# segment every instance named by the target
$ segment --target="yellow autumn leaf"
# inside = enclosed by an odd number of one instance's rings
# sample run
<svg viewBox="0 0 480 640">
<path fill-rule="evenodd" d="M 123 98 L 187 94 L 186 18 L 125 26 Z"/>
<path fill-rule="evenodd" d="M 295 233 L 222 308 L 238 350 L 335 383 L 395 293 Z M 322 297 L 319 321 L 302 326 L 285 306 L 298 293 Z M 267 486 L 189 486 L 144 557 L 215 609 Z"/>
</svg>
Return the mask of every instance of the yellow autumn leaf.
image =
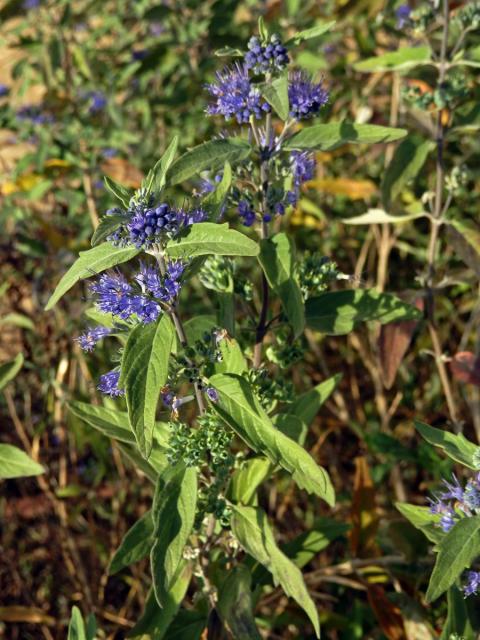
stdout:
<svg viewBox="0 0 480 640">
<path fill-rule="evenodd" d="M 48 168 L 69 168 L 71 165 L 71 163 L 67 161 L 62 159 L 53 158 L 48 160 L 45 163 L 45 167 Z"/>
<path fill-rule="evenodd" d="M 7 181 L 0 186 L 0 191 L 2 195 L 9 195 L 13 193 L 24 191 L 24 192 L 29 191 L 42 181 L 44 178 L 40 175 L 32 173 L 27 173 L 19 177 L 15 182 L 11 181 Z"/>
<path fill-rule="evenodd" d="M 347 178 L 325 178 L 321 179 L 317 179 L 307 182 L 306 185 L 309 188 L 314 188 L 324 193 L 332 195 L 338 195 L 345 196 L 352 200 L 365 200 L 369 198 L 377 192 L 377 187 L 371 180 L 355 180 Z"/>
<path fill-rule="evenodd" d="M 4 183 L 0 185 L 0 193 L 3 195 L 9 195 L 18 191 L 18 188 L 16 183 L 11 181 Z"/>
</svg>

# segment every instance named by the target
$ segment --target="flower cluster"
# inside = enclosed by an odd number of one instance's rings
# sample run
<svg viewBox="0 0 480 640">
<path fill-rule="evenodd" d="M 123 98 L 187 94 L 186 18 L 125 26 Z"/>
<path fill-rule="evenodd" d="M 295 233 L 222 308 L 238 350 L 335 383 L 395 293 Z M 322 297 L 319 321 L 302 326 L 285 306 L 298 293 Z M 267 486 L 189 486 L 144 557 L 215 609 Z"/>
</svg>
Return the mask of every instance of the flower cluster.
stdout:
<svg viewBox="0 0 480 640">
<path fill-rule="evenodd" d="M 120 372 L 117 370 L 113 370 L 105 374 L 100 377 L 100 381 L 98 386 L 98 390 L 102 392 L 102 393 L 111 397 L 117 397 L 125 395 L 125 391 L 118 386 L 120 376 Z"/>
<path fill-rule="evenodd" d="M 315 165 L 316 167 L 315 157 L 313 153 L 306 151 L 293 151 L 290 156 L 290 160 L 294 184 L 297 189 L 305 182 L 313 179 L 315 172 Z"/>
<path fill-rule="evenodd" d="M 96 304 L 99 310 L 105 313 L 109 313 L 123 320 L 136 316 L 141 322 L 146 324 L 156 321 L 162 310 L 161 303 L 170 304 L 174 302 L 181 289 L 181 278 L 185 265 L 180 262 L 171 261 L 167 266 L 166 272 L 163 276 L 157 268 L 142 264 L 140 270 L 134 277 L 132 282 L 127 281 L 124 275 L 118 272 L 103 273 L 95 283 L 89 288 L 96 298 Z"/>
<path fill-rule="evenodd" d="M 107 211 L 106 215 L 117 215 L 122 222 L 120 226 L 108 239 L 117 244 L 123 245 L 132 244 L 136 247 L 148 249 L 156 243 L 161 243 L 164 239 L 176 237 L 182 229 L 195 223 L 206 221 L 208 217 L 207 212 L 198 207 L 188 210 L 174 207 L 167 203 L 156 204 L 153 195 L 145 196 L 140 195 L 136 200 L 132 200 L 128 209 L 124 211 L 118 207 Z"/>
<path fill-rule="evenodd" d="M 19 121 L 28 121 L 35 125 L 49 124 L 54 122 L 54 117 L 50 114 L 45 111 L 41 105 L 25 105 L 16 112 L 16 116 Z"/>
<path fill-rule="evenodd" d="M 329 258 L 318 253 L 314 253 L 305 255 L 303 260 L 298 263 L 297 270 L 298 279 L 305 301 L 311 296 L 326 290 L 332 282 L 338 279 L 341 275 L 338 270 L 337 264 Z"/>
<path fill-rule="evenodd" d="M 291 74 L 288 90 L 290 109 L 290 115 L 297 120 L 308 119 L 318 114 L 321 107 L 327 103 L 328 99 L 328 92 L 323 86 L 322 82 L 316 83 L 311 80 L 305 72 L 297 71 Z"/>
<path fill-rule="evenodd" d="M 248 123 L 251 117 L 258 119 L 271 110 L 269 104 L 262 98 L 260 90 L 251 83 L 248 74 L 248 69 L 244 66 L 237 64 L 232 67 L 216 73 L 216 83 L 206 84 L 206 89 L 215 101 L 207 107 L 207 114 L 212 115 L 221 115 L 227 120 L 235 119 L 239 124 Z"/>
<path fill-rule="evenodd" d="M 395 12 L 396 18 L 397 19 L 396 26 L 398 29 L 402 29 L 410 24 L 410 19 L 412 11 L 411 7 L 407 4 L 403 4 L 398 6 Z"/>
<path fill-rule="evenodd" d="M 276 69 L 281 70 L 285 68 L 290 61 L 286 47 L 282 44 L 280 38 L 277 34 L 273 34 L 270 39 L 270 42 L 263 45 L 257 37 L 252 37 L 248 43 L 248 51 L 245 56 L 245 65 L 247 69 L 251 69 L 257 73 L 265 73 Z"/>
<path fill-rule="evenodd" d="M 111 333 L 111 329 L 101 326 L 93 327 L 89 329 L 78 337 L 76 340 L 82 350 L 86 352 L 92 352 L 99 341 Z"/>
<path fill-rule="evenodd" d="M 254 211 L 252 203 L 245 199 L 239 201 L 238 208 L 238 213 L 240 217 L 243 224 L 248 227 L 251 227 L 254 223 L 256 219 L 255 211 Z"/>
<path fill-rule="evenodd" d="M 430 501 L 430 512 L 435 515 L 440 515 L 439 525 L 444 532 L 448 532 L 461 518 L 476 515 L 480 512 L 480 473 L 473 478 L 469 480 L 464 489 L 460 484 L 457 478 L 454 475 L 451 482 L 443 480 L 444 490 L 434 496 Z"/>
</svg>

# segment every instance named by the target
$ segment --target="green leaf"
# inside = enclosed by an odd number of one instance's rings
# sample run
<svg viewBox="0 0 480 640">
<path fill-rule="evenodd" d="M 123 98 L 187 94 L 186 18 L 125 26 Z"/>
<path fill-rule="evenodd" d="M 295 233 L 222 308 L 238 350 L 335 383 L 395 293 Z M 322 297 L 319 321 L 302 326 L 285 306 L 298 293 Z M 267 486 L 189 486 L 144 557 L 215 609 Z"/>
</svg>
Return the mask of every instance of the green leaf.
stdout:
<svg viewBox="0 0 480 640">
<path fill-rule="evenodd" d="M 133 195 L 133 191 L 117 183 L 109 177 L 104 176 L 104 180 L 106 188 L 122 203 L 124 207 L 128 209 L 130 201 Z"/>
<path fill-rule="evenodd" d="M 436 544 L 443 538 L 444 534 L 439 525 L 440 516 L 431 513 L 429 507 L 424 507 L 403 503 L 396 503 L 396 507 L 401 514 L 416 528 L 420 530 L 426 536 L 428 540 Z"/>
<path fill-rule="evenodd" d="M 409 181 L 417 176 L 424 164 L 430 152 L 436 147 L 434 141 L 424 140 L 417 136 L 407 136 L 397 148 L 384 174 L 382 182 L 382 196 L 385 207 L 389 206 L 391 201 L 395 200 Z"/>
<path fill-rule="evenodd" d="M 233 48 L 227 46 L 222 48 L 215 51 L 215 56 L 220 57 L 230 56 L 233 57 L 243 57 L 244 53 L 244 52 L 237 48 Z"/>
<path fill-rule="evenodd" d="M 280 118 L 284 121 L 288 120 L 290 108 L 289 106 L 288 85 L 288 77 L 286 73 L 281 75 L 269 83 L 262 84 L 260 88 L 262 95 L 275 111 Z"/>
<path fill-rule="evenodd" d="M 263 41 L 267 41 L 269 36 L 268 30 L 265 23 L 263 16 L 258 17 L 258 30 L 260 38 Z"/>
<path fill-rule="evenodd" d="M 461 434 L 454 434 L 445 430 L 437 429 L 419 421 L 414 421 L 417 430 L 427 442 L 442 449 L 451 458 L 455 461 L 473 470 L 478 470 L 474 463 L 474 455 L 480 448 L 469 441 Z"/>
<path fill-rule="evenodd" d="M 306 588 L 301 572 L 289 558 L 278 548 L 264 512 L 260 509 L 246 506 L 232 505 L 233 513 L 231 521 L 232 532 L 244 550 L 260 563 L 265 566 L 272 575 L 276 585 L 281 585 L 286 594 L 294 599 L 307 614 L 313 624 L 317 637 L 320 638 L 320 626 L 317 609 Z"/>
<path fill-rule="evenodd" d="M 166 247 L 167 254 L 172 258 L 191 258 L 196 256 L 209 255 L 248 256 L 256 256 L 260 250 L 258 244 L 240 232 L 228 228 L 228 223 L 220 224 L 208 222 L 192 224 L 180 235 L 175 239 L 170 240 Z"/>
<path fill-rule="evenodd" d="M 389 143 L 407 136 L 407 131 L 403 129 L 364 124 L 349 123 L 344 121 L 339 123 L 320 124 L 305 128 L 286 140 L 284 144 L 285 149 L 290 149 L 306 150 L 310 149 L 325 150 L 333 150 L 343 145 L 352 143 L 361 144 Z"/>
<path fill-rule="evenodd" d="M 220 341 L 219 346 L 220 353 L 222 354 L 222 360 L 214 365 L 215 373 L 226 373 L 241 374 L 247 370 L 248 366 L 242 350 L 236 339 L 227 337 Z"/>
<path fill-rule="evenodd" d="M 178 147 L 178 136 L 175 136 L 163 155 L 153 168 L 147 177 L 145 187 L 148 193 L 152 191 L 159 193 L 163 189 L 166 183 L 167 172 L 172 164 Z"/>
<path fill-rule="evenodd" d="M 469 568 L 480 552 L 480 515 L 462 518 L 443 538 L 438 545 L 438 553 L 435 565 L 430 580 L 426 596 L 426 602 L 431 603 L 443 594 L 448 588 L 452 586 L 465 568 Z"/>
<path fill-rule="evenodd" d="M 468 606 L 468 602 L 457 587 L 453 586 L 447 591 L 448 614 L 439 640 L 451 640 L 452 636 L 456 638 L 475 638 L 476 635 L 469 619 Z"/>
<path fill-rule="evenodd" d="M 261 636 L 255 623 L 253 612 L 251 585 L 251 575 L 249 569 L 243 565 L 239 565 L 230 570 L 220 588 L 217 609 L 220 616 L 235 640 L 261 640 Z"/>
<path fill-rule="evenodd" d="M 364 214 L 342 219 L 341 222 L 345 224 L 358 225 L 383 224 L 399 224 L 407 222 L 417 218 L 423 217 L 427 215 L 426 212 L 421 211 L 419 212 L 403 215 L 393 215 L 388 213 L 382 209 L 370 209 Z"/>
<path fill-rule="evenodd" d="M 319 24 L 311 28 L 301 31 L 297 33 L 285 43 L 287 46 L 292 44 L 296 46 L 300 44 L 301 42 L 319 37 L 331 30 L 336 23 L 336 20 L 323 23 Z"/>
<path fill-rule="evenodd" d="M 126 533 L 119 547 L 112 558 L 109 565 L 109 575 L 112 575 L 148 556 L 151 550 L 153 543 L 153 538 L 154 526 L 151 512 L 147 511 Z"/>
<path fill-rule="evenodd" d="M 469 219 L 463 219 L 461 220 L 449 220 L 448 225 L 446 229 L 448 242 L 452 247 L 456 255 L 480 278 L 480 231 L 478 225 Z"/>
<path fill-rule="evenodd" d="M 24 357 L 22 353 L 18 353 L 16 357 L 12 360 L 7 362 L 0 365 L 0 390 L 4 388 L 10 381 L 14 379 L 23 366 L 24 361 Z"/>
<path fill-rule="evenodd" d="M 92 248 L 93 247 L 97 246 L 103 242 L 119 228 L 125 221 L 125 216 L 118 214 L 106 215 L 102 217 L 92 236 L 91 241 Z"/>
<path fill-rule="evenodd" d="M 228 489 L 228 496 L 233 502 L 248 505 L 253 504 L 257 489 L 262 482 L 271 474 L 273 466 L 271 462 L 267 458 L 259 456 L 246 460 L 239 469 L 235 470 L 231 477 L 230 483 Z"/>
<path fill-rule="evenodd" d="M 270 286 L 280 299 L 285 313 L 293 329 L 295 339 L 302 334 L 305 326 L 304 307 L 302 295 L 294 274 L 295 257 L 293 241 L 283 232 L 261 241 L 260 246 L 260 253 L 258 258 Z"/>
<path fill-rule="evenodd" d="M 177 577 L 165 598 L 164 606 L 160 608 L 156 600 L 153 588 L 149 594 L 145 606 L 144 612 L 133 628 L 127 634 L 127 638 L 137 638 L 157 640 L 161 640 L 165 637 L 170 625 L 178 611 L 187 591 L 191 579 L 192 571 L 191 565 L 182 561 Z"/>
<path fill-rule="evenodd" d="M 209 220 L 216 222 L 221 217 L 231 185 L 232 177 L 231 167 L 229 163 L 225 162 L 222 179 L 217 185 L 214 191 L 211 192 L 202 200 L 201 207 L 207 211 Z"/>
<path fill-rule="evenodd" d="M 148 459 L 152 446 L 156 411 L 161 388 L 165 385 L 168 375 L 168 364 L 174 338 L 174 329 L 169 317 L 164 314 L 158 322 L 145 325 L 137 325 L 131 332 L 128 338 L 123 355 L 121 368 L 122 372 L 119 384 L 124 386 L 130 424 L 142 454 Z"/>
<path fill-rule="evenodd" d="M 167 178 L 168 184 L 173 185 L 183 182 L 194 175 L 208 169 L 214 171 L 224 166 L 225 162 L 233 164 L 237 164 L 248 157 L 251 151 L 251 147 L 245 140 L 238 138 L 231 138 L 208 141 L 198 146 L 189 151 L 176 160 L 170 168 L 167 174 Z"/>
<path fill-rule="evenodd" d="M 81 402 L 71 402 L 68 406 L 69 411 L 76 416 L 108 437 L 115 439 L 122 442 L 131 443 L 136 443 L 135 435 L 131 429 L 128 417 L 128 413 L 103 407 Z"/>
<path fill-rule="evenodd" d="M 81 612 L 79 608 L 73 605 L 72 609 L 70 621 L 69 623 L 67 640 L 89 640 L 87 637 L 85 625 Z"/>
<path fill-rule="evenodd" d="M 195 468 L 179 464 L 174 467 L 169 467 L 159 479 L 155 493 L 153 506 L 154 538 L 154 544 L 151 553 L 151 565 L 153 584 L 157 601 L 162 608 L 167 604 L 170 592 L 182 568 L 182 562 L 184 548 L 191 533 L 194 522 L 197 497 L 197 473 Z"/>
<path fill-rule="evenodd" d="M 44 468 L 38 463 L 33 460 L 22 450 L 12 445 L 6 444 L 0 444 L 0 478 L 5 479 L 33 476 L 39 475 L 45 472 Z"/>
<path fill-rule="evenodd" d="M 422 65 L 429 64 L 432 59 L 432 53 L 429 46 L 419 46 L 417 47 L 404 47 L 396 51 L 365 59 L 353 65 L 355 70 L 368 73 L 373 72 L 400 70 L 404 71 Z"/>
<path fill-rule="evenodd" d="M 119 248 L 112 244 L 107 242 L 86 251 L 80 252 L 79 257 L 61 279 L 45 308 L 48 312 L 79 280 L 92 277 L 105 270 L 130 260 L 140 253 L 140 249 L 132 247 L 123 248 Z"/>
<path fill-rule="evenodd" d="M 293 414 L 299 418 L 309 426 L 316 416 L 320 408 L 335 389 L 342 378 L 342 374 L 337 374 L 317 385 L 312 389 L 297 397 L 295 401 L 287 406 L 285 412 L 289 414 Z"/>
<path fill-rule="evenodd" d="M 276 428 L 288 437 L 303 446 L 305 442 L 308 431 L 308 427 L 306 423 L 298 417 L 292 414 L 286 413 L 282 413 L 273 417 L 273 422 Z"/>
<path fill-rule="evenodd" d="M 273 464 L 278 464 L 291 474 L 293 479 L 299 487 L 317 495 L 326 501 L 329 505 L 334 505 L 334 491 L 327 473 L 324 469 L 317 465 L 311 456 L 299 445 L 274 427 L 270 419 L 263 409 L 247 381 L 238 375 L 228 374 L 216 374 L 210 378 L 210 383 L 219 393 L 219 400 L 212 407 L 238 435 L 257 453 L 263 453 Z"/>
<path fill-rule="evenodd" d="M 392 294 L 378 292 L 372 289 L 357 289 L 328 292 L 306 301 L 306 321 L 308 326 L 322 333 L 330 335 L 343 335 L 352 331 L 357 323 L 376 320 L 383 324 L 399 320 L 421 319 L 422 315 L 418 309 L 404 302 Z"/>
</svg>

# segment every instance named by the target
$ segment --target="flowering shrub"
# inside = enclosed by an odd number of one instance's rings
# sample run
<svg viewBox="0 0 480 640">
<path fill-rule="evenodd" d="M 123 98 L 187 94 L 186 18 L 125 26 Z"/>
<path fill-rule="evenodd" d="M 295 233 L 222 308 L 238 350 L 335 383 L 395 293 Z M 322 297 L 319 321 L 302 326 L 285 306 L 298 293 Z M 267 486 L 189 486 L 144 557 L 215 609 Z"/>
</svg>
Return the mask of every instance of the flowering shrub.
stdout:
<svg viewBox="0 0 480 640">
<path fill-rule="evenodd" d="M 302 337 L 306 326 L 327 333 L 343 333 L 342 318 L 350 312 L 341 302 L 347 290 L 324 294 L 325 289 L 340 276 L 333 265 L 320 256 L 297 257 L 293 241 L 280 226 L 299 198 L 302 185 L 315 175 L 315 150 L 337 147 L 354 138 L 358 142 L 390 142 L 405 137 L 403 129 L 349 123 L 319 124 L 298 130 L 297 122 L 318 117 L 329 96 L 323 83 L 285 67 L 294 61 L 294 49 L 259 22 L 259 36 L 251 39 L 240 61 L 220 72 L 206 88 L 211 100 L 205 112 L 226 122 L 228 132 L 176 157 L 177 139 L 173 141 L 135 194 L 110 180 L 105 183 L 121 204 L 106 214 L 95 233 L 91 250 L 84 252 L 63 277 L 46 308 L 50 308 L 79 280 L 99 273 L 90 290 L 102 328 L 90 328 L 77 340 L 87 352 L 102 338 L 120 339 L 122 344 L 117 366 L 102 376 L 97 389 L 114 398 L 125 395 L 127 414 L 109 409 L 107 414 L 97 407 L 74 404 L 71 409 L 102 430 L 114 415 L 131 447 L 136 450 L 156 487 L 151 511 L 127 533 L 109 567 L 115 572 L 150 553 L 153 588 L 145 613 L 131 633 L 147 631 L 152 616 L 166 626 L 181 603 L 192 577 L 206 599 L 209 621 L 215 615 L 234 637 L 259 636 L 252 613 L 252 561 L 265 566 L 274 581 L 305 611 L 318 638 L 320 633 L 319 615 L 296 563 L 277 546 L 273 531 L 256 498 L 257 487 L 273 473 L 286 473 L 299 487 L 334 506 L 335 492 L 328 474 L 302 447 L 303 433 L 337 383 L 334 377 L 303 393 L 273 374 L 277 363 L 286 368 L 303 356 Z M 225 288 L 225 271 L 232 257 L 260 270 L 258 290 L 244 297 L 250 311 L 248 318 L 237 314 L 235 288 Z M 215 316 L 185 318 L 185 307 L 179 294 L 196 274 L 222 301 Z M 386 293 L 374 296 L 362 319 L 385 322 L 419 317 L 417 309 Z M 174 185 L 198 181 L 200 172 L 210 172 L 209 187 L 178 202 Z M 322 314 L 327 295 L 334 310 L 335 328 Z M 128 261 L 136 262 L 142 253 L 140 270 L 127 277 Z M 236 610 L 238 593 L 246 598 L 241 617 Z M 224 219 L 237 225 L 250 230 L 249 235 L 232 228 Z M 318 34 L 306 32 L 295 37 L 303 40 Z M 157 408 L 164 418 L 158 423 Z M 379 312 L 387 304 L 388 314 Z"/>
</svg>

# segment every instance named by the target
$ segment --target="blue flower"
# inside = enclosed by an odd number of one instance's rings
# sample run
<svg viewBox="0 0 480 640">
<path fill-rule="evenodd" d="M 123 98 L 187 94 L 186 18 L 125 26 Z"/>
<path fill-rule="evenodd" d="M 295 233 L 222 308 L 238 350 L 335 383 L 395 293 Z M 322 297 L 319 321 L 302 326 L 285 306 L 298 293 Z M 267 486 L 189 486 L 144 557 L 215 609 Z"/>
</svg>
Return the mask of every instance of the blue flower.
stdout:
<svg viewBox="0 0 480 640">
<path fill-rule="evenodd" d="M 290 115 L 298 120 L 311 118 L 319 113 L 321 107 L 328 101 L 328 93 L 324 88 L 321 82 L 317 83 L 313 82 L 304 72 L 296 71 L 291 75 L 288 90 L 290 106 Z"/>
<path fill-rule="evenodd" d="M 161 235 L 174 235 L 178 232 L 184 216 L 165 202 L 155 207 L 151 207 L 143 203 L 139 203 L 133 210 L 133 214 L 129 222 L 126 226 L 129 236 L 130 242 L 139 248 L 144 247 L 149 248 L 154 243 L 158 241 Z"/>
<path fill-rule="evenodd" d="M 480 587 L 480 572 L 474 571 L 468 571 L 467 573 L 466 582 L 462 589 L 464 593 L 465 597 L 467 597 L 473 594 L 477 594 Z"/>
<path fill-rule="evenodd" d="M 395 14 L 397 19 L 396 26 L 399 29 L 401 29 L 408 25 L 409 23 L 412 10 L 408 4 L 403 4 L 396 8 Z"/>
<path fill-rule="evenodd" d="M 212 387 L 207 387 L 206 392 L 207 397 L 208 397 L 211 402 L 215 403 L 217 402 L 219 398 L 218 393 L 216 389 Z"/>
<path fill-rule="evenodd" d="M 251 116 L 260 119 L 265 113 L 270 111 L 270 106 L 262 97 L 259 89 L 253 86 L 250 82 L 246 68 L 237 64 L 232 67 L 216 73 L 216 83 L 206 84 L 206 89 L 216 101 L 207 107 L 208 115 L 222 115 L 227 120 L 236 119 L 239 124 L 248 123 Z"/>
<path fill-rule="evenodd" d="M 255 221 L 256 216 L 251 203 L 246 200 L 241 200 L 238 205 L 238 211 L 239 215 L 242 219 L 243 224 L 248 227 L 252 226 Z"/>
<path fill-rule="evenodd" d="M 27 105 L 22 107 L 17 111 L 16 116 L 18 120 L 23 121 L 29 121 L 33 124 L 38 124 L 38 125 L 51 123 L 54 122 L 53 116 L 43 111 L 43 108 L 39 105 Z"/>
<path fill-rule="evenodd" d="M 75 341 L 80 345 L 81 349 L 87 352 L 92 352 L 99 341 L 103 338 L 109 335 L 112 331 L 108 328 L 99 326 L 88 329 L 88 330 L 84 333 L 79 336 Z"/>
<path fill-rule="evenodd" d="M 476 511 L 480 509 L 480 489 L 477 481 L 470 480 L 467 484 L 463 496 L 463 504 L 470 510 Z"/>
<path fill-rule="evenodd" d="M 298 188 L 305 182 L 313 179 L 315 172 L 315 155 L 307 151 L 299 152 L 301 151 L 293 151 L 290 156 L 290 163 L 292 171 L 294 185 Z"/>
<path fill-rule="evenodd" d="M 252 69 L 257 73 L 264 73 L 276 69 L 281 70 L 285 68 L 290 61 L 287 50 L 282 44 L 279 35 L 272 35 L 270 43 L 262 45 L 257 37 L 252 37 L 248 43 L 248 51 L 245 56 L 245 68 Z"/>
<path fill-rule="evenodd" d="M 6 85 L 2 83 L 0 83 L 0 97 L 4 97 L 8 95 L 10 91 L 9 87 Z"/>
<path fill-rule="evenodd" d="M 39 7 L 40 5 L 40 0 L 23 0 L 22 7 L 25 10 L 31 10 Z"/>
<path fill-rule="evenodd" d="M 107 395 L 114 397 L 123 396 L 125 393 L 124 389 L 119 389 L 118 385 L 120 374 L 119 370 L 113 370 L 101 376 L 98 386 L 98 390 Z"/>
<path fill-rule="evenodd" d="M 445 480 L 442 480 L 443 484 L 447 489 L 439 494 L 442 501 L 449 500 L 455 500 L 461 502 L 464 498 L 464 491 L 455 475 L 452 474 L 453 483 L 451 483 Z"/>
<path fill-rule="evenodd" d="M 90 91 L 83 94 L 83 97 L 89 101 L 88 109 L 90 114 L 94 115 L 104 110 L 107 105 L 107 99 L 104 93 L 100 91 Z"/>
<path fill-rule="evenodd" d="M 118 155 L 118 150 L 114 148 L 108 147 L 101 150 L 101 154 L 103 158 L 107 159 L 112 158 Z"/>
<path fill-rule="evenodd" d="M 99 310 L 105 313 L 110 313 L 123 319 L 127 319 L 134 313 L 133 306 L 135 301 L 132 287 L 127 281 L 123 275 L 117 272 L 109 274 L 107 273 L 102 274 L 96 283 L 92 284 L 90 289 L 97 297 L 97 306 Z"/>
</svg>

